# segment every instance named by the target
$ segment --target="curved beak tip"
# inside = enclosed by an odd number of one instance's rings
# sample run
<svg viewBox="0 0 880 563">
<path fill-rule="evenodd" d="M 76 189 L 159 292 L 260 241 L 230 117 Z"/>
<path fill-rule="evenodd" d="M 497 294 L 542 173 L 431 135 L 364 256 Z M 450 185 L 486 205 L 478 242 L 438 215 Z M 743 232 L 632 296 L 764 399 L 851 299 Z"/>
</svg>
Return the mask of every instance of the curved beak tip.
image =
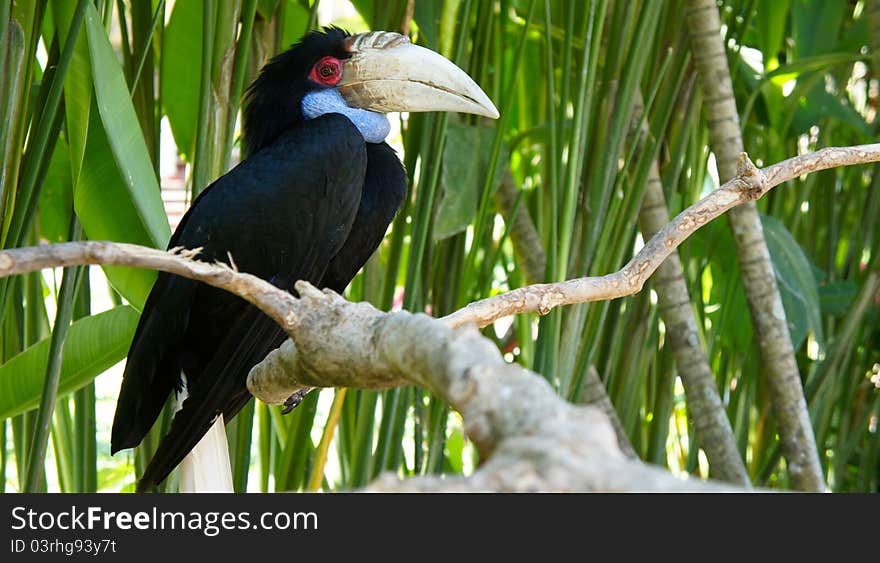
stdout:
<svg viewBox="0 0 880 563">
<path fill-rule="evenodd" d="M 480 115 L 493 119 L 497 119 L 501 116 L 495 105 L 487 98 L 488 104 L 484 105 L 486 112 Z"/>
</svg>

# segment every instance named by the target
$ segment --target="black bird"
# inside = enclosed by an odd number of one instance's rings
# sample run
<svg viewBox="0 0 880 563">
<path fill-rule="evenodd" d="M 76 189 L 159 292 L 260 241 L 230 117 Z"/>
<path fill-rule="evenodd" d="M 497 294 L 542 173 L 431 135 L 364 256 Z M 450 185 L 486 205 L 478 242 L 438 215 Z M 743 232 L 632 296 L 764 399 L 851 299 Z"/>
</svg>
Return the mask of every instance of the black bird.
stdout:
<svg viewBox="0 0 880 563">
<path fill-rule="evenodd" d="M 498 118 L 497 109 L 479 87 L 453 63 L 395 33 L 377 32 L 351 35 L 336 27 L 306 34 L 300 42 L 267 63 L 246 93 L 243 116 L 244 161 L 201 192 L 169 241 L 169 247 L 202 248 L 200 259 L 226 262 L 230 255 L 237 268 L 291 291 L 297 279 L 342 292 L 378 246 L 406 193 L 405 173 L 399 158 L 384 141 L 390 127 L 384 111 L 458 111 Z M 209 430 L 219 414 L 228 422 L 251 398 L 245 383 L 250 369 L 284 341 L 285 335 L 275 323 L 250 304 L 226 292 L 180 276 L 160 273 L 144 307 L 128 356 L 112 429 L 111 453 L 138 445 L 153 425 L 172 390 L 188 394 L 137 487 L 148 491 L 164 480 Z"/>
</svg>

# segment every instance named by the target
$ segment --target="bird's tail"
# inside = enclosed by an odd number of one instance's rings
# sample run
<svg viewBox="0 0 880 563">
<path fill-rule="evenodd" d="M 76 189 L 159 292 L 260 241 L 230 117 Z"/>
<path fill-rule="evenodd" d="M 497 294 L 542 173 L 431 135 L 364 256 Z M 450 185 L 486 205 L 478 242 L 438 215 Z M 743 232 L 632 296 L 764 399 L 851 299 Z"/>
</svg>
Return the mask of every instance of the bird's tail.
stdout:
<svg viewBox="0 0 880 563">
<path fill-rule="evenodd" d="M 216 418 L 208 431 L 193 446 L 191 441 L 163 440 L 137 486 L 138 492 L 150 491 L 167 476 L 183 453 L 189 450 L 178 466 L 179 470 L 179 492 L 233 492 L 231 465 L 225 428 L 224 418 L 221 413 Z M 182 389 L 178 394 L 176 414 L 181 410 L 188 394 L 184 375 Z"/>
<path fill-rule="evenodd" d="M 179 466 L 179 492 L 233 492 L 232 476 L 224 418 L 222 414 L 217 417 L 211 428 L 194 448 L 183 460 Z"/>
</svg>

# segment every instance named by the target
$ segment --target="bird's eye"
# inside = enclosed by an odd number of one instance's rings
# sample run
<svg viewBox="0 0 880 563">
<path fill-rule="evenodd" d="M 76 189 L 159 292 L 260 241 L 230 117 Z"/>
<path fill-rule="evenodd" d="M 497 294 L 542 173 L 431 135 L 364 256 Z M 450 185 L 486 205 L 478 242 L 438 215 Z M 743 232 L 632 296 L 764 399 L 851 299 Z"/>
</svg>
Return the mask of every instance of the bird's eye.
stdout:
<svg viewBox="0 0 880 563">
<path fill-rule="evenodd" d="M 310 73 L 310 78 L 315 82 L 327 86 L 334 86 L 340 81 L 342 73 L 342 65 L 340 61 L 334 57 L 327 56 L 321 59 L 314 65 Z"/>
</svg>

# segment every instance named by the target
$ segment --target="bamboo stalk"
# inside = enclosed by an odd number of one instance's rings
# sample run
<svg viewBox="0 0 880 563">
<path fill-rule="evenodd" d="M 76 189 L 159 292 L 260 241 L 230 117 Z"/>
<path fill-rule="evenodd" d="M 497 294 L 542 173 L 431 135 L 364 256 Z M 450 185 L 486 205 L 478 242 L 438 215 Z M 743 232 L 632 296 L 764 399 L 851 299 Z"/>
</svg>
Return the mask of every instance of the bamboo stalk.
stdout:
<svg viewBox="0 0 880 563">
<path fill-rule="evenodd" d="M 730 212 L 730 220 L 750 312 L 762 359 L 762 372 L 767 381 L 790 478 L 796 489 L 811 491 L 823 491 L 825 486 L 822 468 L 781 299 L 763 233 L 756 204 L 750 203 Z M 735 176 L 738 156 L 744 148 L 727 60 L 727 55 L 722 38 L 718 10 L 714 0 L 688 0 L 687 24 L 700 85 L 705 95 L 704 108 L 709 127 L 711 147 L 717 158 L 719 175 L 723 183 Z"/>
<path fill-rule="evenodd" d="M 37 420 L 36 432 L 29 451 L 27 467 L 27 474 L 24 487 L 24 492 L 35 492 L 43 479 L 44 464 L 50 429 L 52 414 L 54 410 L 61 371 L 63 348 L 69 326 L 72 321 L 76 280 L 82 274 L 82 266 L 67 266 L 64 270 L 58 301 L 58 307 L 52 335 L 44 385 Z M 80 239 L 81 227 L 74 216 L 71 227 L 70 240 Z"/>
</svg>

